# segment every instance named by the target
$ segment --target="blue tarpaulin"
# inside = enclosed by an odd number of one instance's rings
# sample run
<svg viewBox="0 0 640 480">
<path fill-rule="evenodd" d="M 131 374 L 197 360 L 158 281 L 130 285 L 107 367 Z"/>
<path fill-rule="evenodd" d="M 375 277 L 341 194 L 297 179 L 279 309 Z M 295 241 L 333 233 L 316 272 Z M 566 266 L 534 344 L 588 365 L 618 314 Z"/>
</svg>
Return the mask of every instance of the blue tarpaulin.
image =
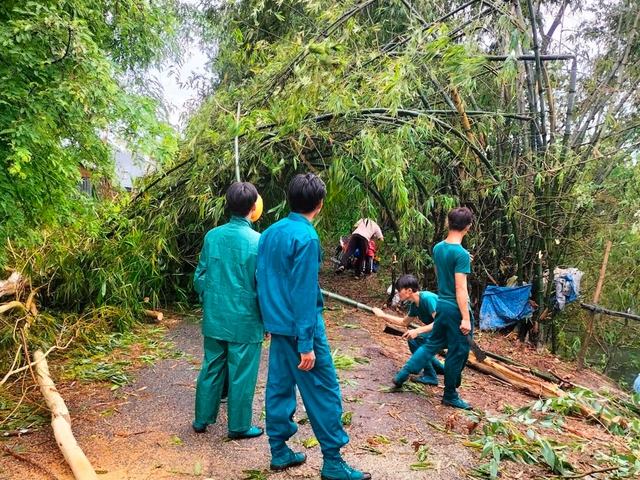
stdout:
<svg viewBox="0 0 640 480">
<path fill-rule="evenodd" d="M 528 284 L 523 286 L 511 287 L 488 286 L 482 296 L 482 303 L 480 313 L 480 329 L 485 330 L 502 328 L 517 322 L 533 314 L 533 310 L 529 303 L 529 299 L 532 285 Z"/>
</svg>

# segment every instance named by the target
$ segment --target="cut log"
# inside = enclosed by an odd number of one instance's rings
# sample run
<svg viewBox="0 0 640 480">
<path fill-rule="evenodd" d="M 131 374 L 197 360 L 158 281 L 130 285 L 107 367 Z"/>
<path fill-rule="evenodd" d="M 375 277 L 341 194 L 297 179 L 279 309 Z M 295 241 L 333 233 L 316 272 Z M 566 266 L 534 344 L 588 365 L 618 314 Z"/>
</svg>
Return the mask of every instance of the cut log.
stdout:
<svg viewBox="0 0 640 480">
<path fill-rule="evenodd" d="M 485 359 L 482 363 L 478 362 L 472 352 L 470 352 L 468 363 L 470 367 L 474 369 L 508 382 L 508 383 L 532 396 L 539 398 L 546 398 L 552 396 L 561 396 L 565 393 L 555 384 L 536 379 L 533 379 L 513 370 L 505 365 L 493 359 L 489 358 Z"/>
<path fill-rule="evenodd" d="M 97 480 L 97 476 L 91 464 L 84 454 L 73 435 L 71 428 L 71 421 L 68 410 L 64 401 L 58 392 L 50 376 L 47 362 L 42 351 L 38 349 L 34 354 L 34 359 L 37 363 L 36 368 L 38 382 L 41 392 L 48 407 L 51 412 L 52 418 L 51 425 L 58 445 L 67 463 L 70 467 L 74 475 L 77 480 Z"/>
<path fill-rule="evenodd" d="M 162 321 L 163 319 L 163 313 L 159 311 L 147 310 L 143 310 L 144 314 L 148 317 L 156 319 L 156 321 Z"/>
<path fill-rule="evenodd" d="M 22 275 L 16 271 L 14 271 L 7 280 L 0 281 L 0 298 L 4 296 L 15 294 L 20 287 L 23 281 Z"/>
<path fill-rule="evenodd" d="M 490 358 L 485 359 L 482 363 L 478 362 L 472 352 L 470 352 L 468 363 L 469 367 L 486 374 L 507 382 L 516 388 L 536 398 L 564 397 L 567 394 L 556 384 L 528 377 Z M 625 428 L 627 424 L 626 420 L 618 416 L 609 418 L 596 412 L 594 408 L 585 404 L 579 404 L 580 412 L 582 416 L 592 419 L 609 429 L 613 424 L 617 424 Z"/>
</svg>

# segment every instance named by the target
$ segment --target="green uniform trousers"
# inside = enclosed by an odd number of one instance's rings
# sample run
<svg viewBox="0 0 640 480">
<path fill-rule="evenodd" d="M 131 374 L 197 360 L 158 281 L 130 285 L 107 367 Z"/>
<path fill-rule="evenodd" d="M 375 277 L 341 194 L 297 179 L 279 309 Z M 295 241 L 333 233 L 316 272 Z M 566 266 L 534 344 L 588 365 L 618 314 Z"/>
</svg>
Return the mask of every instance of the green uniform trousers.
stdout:
<svg viewBox="0 0 640 480">
<path fill-rule="evenodd" d="M 195 409 L 195 421 L 204 425 L 216 423 L 219 410 L 224 382 L 228 376 L 228 431 L 233 432 L 243 432 L 252 427 L 253 400 L 260 362 L 262 343 L 243 344 L 219 340 L 209 337 L 204 337 L 204 358 L 202 367 L 197 381 Z"/>
<path fill-rule="evenodd" d="M 457 305 L 443 301 L 438 301 L 433 328 L 429 337 L 422 346 L 418 348 L 400 372 L 401 377 L 419 373 L 433 358 L 440 349 L 447 348 L 447 353 L 444 365 L 444 389 L 443 400 L 454 400 L 458 398 L 457 389 L 461 383 L 461 373 L 468 359 L 470 348 L 466 337 L 460 330 L 462 317 Z M 471 327 L 473 330 L 474 317 L 471 313 Z"/>
<path fill-rule="evenodd" d="M 296 386 L 298 388 L 314 433 L 320 445 L 323 457 L 330 460 L 341 460 L 340 449 L 350 440 L 342 425 L 342 401 L 337 376 L 323 327 L 315 330 L 313 348 L 316 358 L 315 366 L 309 371 L 298 370 L 301 359 L 298 349 L 298 343 L 296 337 L 272 334 L 271 340 L 268 377 L 265 396 L 266 416 L 266 428 L 272 455 L 277 457 L 286 451 L 286 443 L 297 431 L 298 427 L 294 419 L 296 408 Z"/>
</svg>

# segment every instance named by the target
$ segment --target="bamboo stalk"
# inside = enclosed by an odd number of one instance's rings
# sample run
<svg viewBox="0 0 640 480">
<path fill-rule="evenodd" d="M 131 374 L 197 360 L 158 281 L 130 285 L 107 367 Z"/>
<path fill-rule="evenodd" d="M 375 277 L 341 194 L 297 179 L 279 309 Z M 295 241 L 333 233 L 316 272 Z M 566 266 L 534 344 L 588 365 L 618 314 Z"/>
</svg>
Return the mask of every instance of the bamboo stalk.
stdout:
<svg viewBox="0 0 640 480">
<path fill-rule="evenodd" d="M 620 312 L 602 308 L 597 305 L 592 304 L 588 304 L 581 302 L 581 307 L 596 313 L 603 313 L 607 315 L 625 318 L 626 319 L 630 319 L 640 321 L 640 316 L 631 314 L 624 312 Z"/>
<path fill-rule="evenodd" d="M 42 351 L 38 349 L 34 354 L 34 360 L 37 362 L 36 369 L 38 376 L 38 382 L 42 394 L 52 416 L 51 425 L 58 445 L 66 461 L 77 480 L 97 480 L 97 476 L 91 464 L 78 444 L 71 429 L 71 419 L 68 410 L 64 401 L 58 392 L 53 381 L 50 376 L 47 362 Z"/>
<path fill-rule="evenodd" d="M 582 370 L 584 363 L 584 359 L 593 330 L 594 322 L 599 315 L 598 313 L 594 312 L 589 318 L 584 340 L 579 353 L 577 361 L 578 361 L 577 367 L 578 371 Z M 604 278 L 612 242 L 608 241 L 606 245 L 604 257 L 595 293 L 594 292 L 593 303 L 597 304 L 599 299 Z"/>
<path fill-rule="evenodd" d="M 540 146 L 541 150 L 546 149 L 546 122 L 545 113 L 544 90 L 544 86 L 542 76 L 542 65 L 540 55 L 540 47 L 538 39 L 537 22 L 532 0 L 528 0 L 529 13 L 531 22 L 532 36 L 535 59 L 536 80 L 538 88 L 539 115 L 540 121 L 539 125 L 541 138 L 542 142 Z"/>
<path fill-rule="evenodd" d="M 458 112 L 460 116 L 461 125 L 464 132 L 466 136 L 470 143 L 477 144 L 476 139 L 471 129 L 471 125 L 461 98 L 457 90 L 454 86 L 451 90 L 451 97 Z M 476 154 L 474 158 L 476 165 L 477 170 L 476 175 L 477 178 L 481 178 L 480 166 L 480 162 Z"/>
<path fill-rule="evenodd" d="M 580 127 L 578 133 L 574 139 L 573 146 L 575 146 L 581 142 L 593 120 L 601 108 L 599 100 L 603 97 L 608 97 L 605 95 L 597 96 L 613 79 L 617 74 L 620 81 L 624 75 L 622 72 L 618 74 L 618 69 L 625 66 L 631 48 L 634 42 L 637 31 L 637 26 L 640 19 L 640 9 L 636 15 L 632 29 L 628 36 L 627 44 L 622 56 L 611 69 L 606 78 L 602 80 L 589 96 L 585 102 L 586 106 L 585 113 L 591 110 L 590 114 L 584 121 Z"/>
</svg>

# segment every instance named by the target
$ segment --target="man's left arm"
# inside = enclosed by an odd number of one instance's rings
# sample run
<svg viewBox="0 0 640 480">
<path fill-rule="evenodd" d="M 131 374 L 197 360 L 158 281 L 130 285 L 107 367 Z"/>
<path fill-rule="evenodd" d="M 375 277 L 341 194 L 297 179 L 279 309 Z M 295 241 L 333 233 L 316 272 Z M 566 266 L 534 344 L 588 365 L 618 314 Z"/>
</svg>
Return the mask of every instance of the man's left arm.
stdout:
<svg viewBox="0 0 640 480">
<path fill-rule="evenodd" d="M 318 241 L 314 239 L 302 245 L 298 245 L 295 252 L 294 265 L 291 273 L 292 283 L 291 295 L 294 301 L 293 308 L 296 336 L 298 340 L 298 352 L 302 354 L 313 353 L 313 342 L 317 320 L 318 277 L 320 249 Z"/>
<path fill-rule="evenodd" d="M 469 298 L 467 286 L 467 274 L 463 273 L 455 273 L 455 288 L 457 304 L 460 310 L 462 317 L 460 328 L 461 332 L 465 335 L 471 332 L 469 306 L 468 304 Z"/>
<path fill-rule="evenodd" d="M 469 299 L 467 281 L 467 275 L 471 273 L 470 260 L 470 255 L 466 251 L 458 255 L 455 266 L 455 288 L 457 304 L 460 310 L 462 317 L 460 328 L 461 332 L 465 335 L 469 334 L 471 330 L 469 304 Z"/>
</svg>

